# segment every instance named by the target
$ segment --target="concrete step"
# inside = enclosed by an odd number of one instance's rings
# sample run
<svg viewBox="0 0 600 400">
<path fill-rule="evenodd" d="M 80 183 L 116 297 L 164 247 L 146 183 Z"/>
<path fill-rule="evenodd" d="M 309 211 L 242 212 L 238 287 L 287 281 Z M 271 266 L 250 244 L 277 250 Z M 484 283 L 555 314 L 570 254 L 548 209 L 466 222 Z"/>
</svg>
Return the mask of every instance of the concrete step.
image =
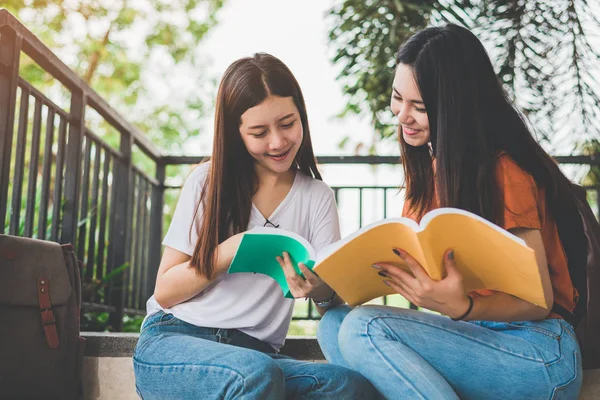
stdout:
<svg viewBox="0 0 600 400">
<path fill-rule="evenodd" d="M 137 400 L 132 360 L 133 351 L 140 334 L 125 333 L 85 332 L 81 334 L 87 339 L 83 371 L 84 400 Z M 288 337 L 281 353 L 302 360 L 325 361 L 315 337 Z M 600 369 L 585 371 L 583 387 L 578 400 L 595 400 L 600 399 Z"/>
</svg>

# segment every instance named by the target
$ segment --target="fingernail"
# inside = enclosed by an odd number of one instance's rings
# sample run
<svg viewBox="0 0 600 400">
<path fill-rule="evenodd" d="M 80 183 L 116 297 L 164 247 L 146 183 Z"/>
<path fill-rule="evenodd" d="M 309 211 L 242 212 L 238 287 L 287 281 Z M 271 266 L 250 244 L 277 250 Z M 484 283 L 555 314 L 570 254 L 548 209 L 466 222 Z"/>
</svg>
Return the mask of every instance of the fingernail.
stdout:
<svg viewBox="0 0 600 400">
<path fill-rule="evenodd" d="M 381 269 L 381 267 L 380 266 L 376 264 L 372 264 L 372 267 L 376 269 Z"/>
<path fill-rule="evenodd" d="M 390 286 L 389 282 L 385 280 L 384 279 L 383 283 L 388 286 Z"/>
<path fill-rule="evenodd" d="M 397 249 L 393 249 L 393 252 L 398 256 L 402 258 L 403 258 L 403 254 Z"/>
<path fill-rule="evenodd" d="M 450 260 L 454 260 L 454 252 L 452 249 L 448 254 L 448 259 Z"/>
<path fill-rule="evenodd" d="M 378 276 L 379 275 L 383 277 L 389 277 L 389 276 L 385 271 L 382 271 L 378 272 Z"/>
</svg>

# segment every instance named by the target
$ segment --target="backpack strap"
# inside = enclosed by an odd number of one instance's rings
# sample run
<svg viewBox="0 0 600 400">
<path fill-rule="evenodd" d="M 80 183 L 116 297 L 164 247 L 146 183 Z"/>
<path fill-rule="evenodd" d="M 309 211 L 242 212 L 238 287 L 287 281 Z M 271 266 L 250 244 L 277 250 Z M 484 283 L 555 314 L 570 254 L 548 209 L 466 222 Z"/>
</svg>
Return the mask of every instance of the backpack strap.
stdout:
<svg viewBox="0 0 600 400">
<path fill-rule="evenodd" d="M 554 313 L 559 315 L 568 322 L 574 327 L 576 327 L 578 322 L 576 316 L 572 313 L 562 306 L 555 302 L 551 310 Z"/>
<path fill-rule="evenodd" d="M 59 341 L 56 327 L 56 323 L 52 309 L 49 293 L 49 282 L 47 278 L 42 277 L 38 279 L 38 296 L 41 315 L 43 329 L 44 329 L 46 340 L 49 348 L 59 348 Z"/>
</svg>

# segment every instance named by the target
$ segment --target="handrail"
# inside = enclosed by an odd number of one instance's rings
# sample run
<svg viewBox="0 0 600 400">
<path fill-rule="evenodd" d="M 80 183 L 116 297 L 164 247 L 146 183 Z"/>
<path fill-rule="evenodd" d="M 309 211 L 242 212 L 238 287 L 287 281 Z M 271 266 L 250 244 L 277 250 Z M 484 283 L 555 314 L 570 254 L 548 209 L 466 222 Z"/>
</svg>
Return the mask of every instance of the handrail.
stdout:
<svg viewBox="0 0 600 400">
<path fill-rule="evenodd" d="M 155 148 L 144 133 L 127 121 L 101 97 L 82 79 L 66 65 L 26 27 L 6 9 L 0 9 L 0 30 L 11 29 L 22 41 L 22 50 L 41 67 L 59 81 L 70 90 L 76 92 L 81 92 L 87 100 L 87 104 L 94 109 L 111 124 L 122 133 L 131 135 L 135 143 L 151 158 L 156 161 L 162 157 L 159 150 Z"/>
</svg>

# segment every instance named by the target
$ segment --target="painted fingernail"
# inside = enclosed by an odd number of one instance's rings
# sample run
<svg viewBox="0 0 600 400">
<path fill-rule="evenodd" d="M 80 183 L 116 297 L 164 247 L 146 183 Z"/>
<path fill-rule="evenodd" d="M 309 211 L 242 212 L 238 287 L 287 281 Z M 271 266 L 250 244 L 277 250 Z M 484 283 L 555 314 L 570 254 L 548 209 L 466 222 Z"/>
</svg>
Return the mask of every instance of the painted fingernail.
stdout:
<svg viewBox="0 0 600 400">
<path fill-rule="evenodd" d="M 380 269 L 382 268 L 380 266 L 376 264 L 372 264 L 372 267 L 379 270 Z"/>
<path fill-rule="evenodd" d="M 390 286 L 390 283 L 388 281 L 384 280 L 383 283 L 388 286 Z"/>
<path fill-rule="evenodd" d="M 393 249 L 393 252 L 398 256 L 402 258 L 403 258 L 403 254 L 397 249 Z"/>
<path fill-rule="evenodd" d="M 378 276 L 379 275 L 383 277 L 389 277 L 389 276 L 385 271 L 382 271 L 378 272 Z"/>
<path fill-rule="evenodd" d="M 454 252 L 452 249 L 448 254 L 448 259 L 450 260 L 454 260 Z"/>
</svg>

